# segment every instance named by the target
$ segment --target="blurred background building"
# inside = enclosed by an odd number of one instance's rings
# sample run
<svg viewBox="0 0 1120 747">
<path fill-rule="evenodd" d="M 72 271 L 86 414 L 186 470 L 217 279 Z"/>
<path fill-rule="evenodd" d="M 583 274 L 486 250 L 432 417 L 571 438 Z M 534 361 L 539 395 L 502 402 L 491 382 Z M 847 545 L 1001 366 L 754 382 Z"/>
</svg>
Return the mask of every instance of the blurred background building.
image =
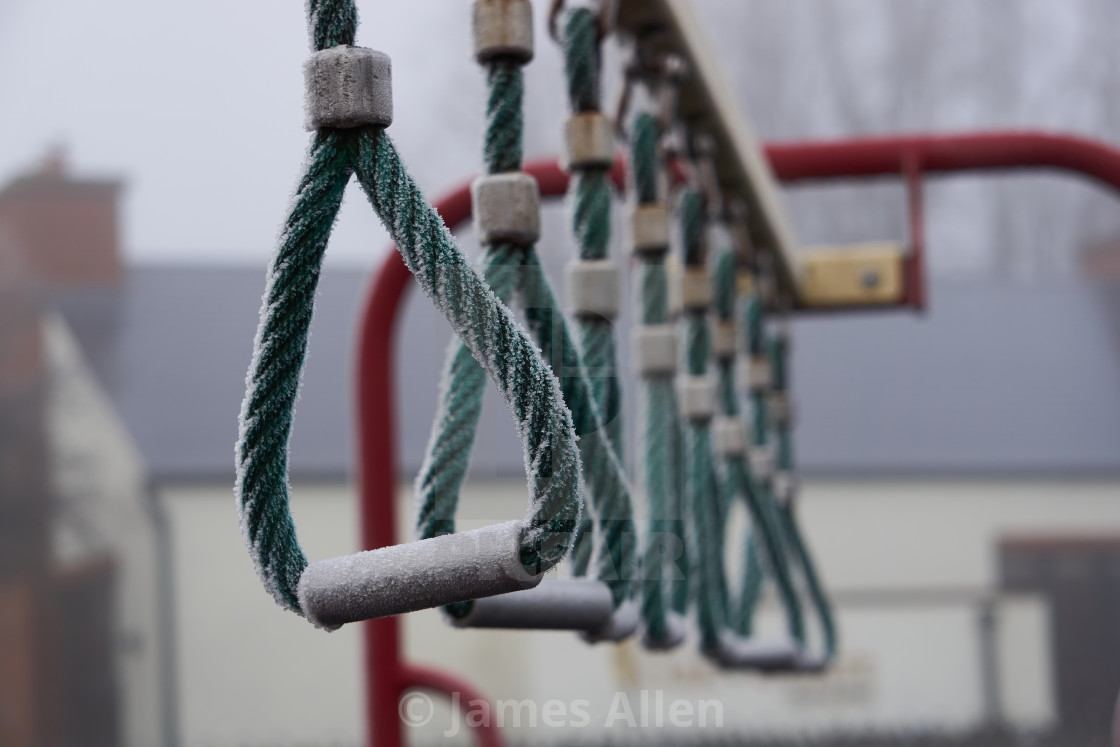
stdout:
<svg viewBox="0 0 1120 747">
<path fill-rule="evenodd" d="M 1059 745 L 1102 743 L 1120 684 L 1120 212 L 1114 197 L 1077 183 L 1032 175 L 937 182 L 926 196 L 933 280 L 929 313 L 798 319 L 794 327 L 799 458 L 806 475 L 803 518 L 839 613 L 842 653 L 835 670 L 820 678 L 719 674 L 690 650 L 656 657 L 633 645 L 589 648 L 570 635 L 450 631 L 433 611 L 407 617 L 407 655 L 460 672 L 495 700 L 590 700 L 596 725 L 616 692 L 665 691 L 665 698 L 718 699 L 726 725 L 685 735 L 661 728 L 628 735 L 591 728 L 572 734 L 524 724 L 510 735 L 523 742 L 819 740 L 975 740 L 980 745 L 1048 738 Z M 277 608 L 257 584 L 232 507 L 233 444 L 268 252 L 301 147 L 298 69 L 305 48 L 298 9 L 283 17 L 268 5 L 291 70 L 274 110 L 255 103 L 235 161 L 201 119 L 175 130 L 176 106 L 153 93 L 144 115 L 160 136 L 96 137 L 103 120 L 125 131 L 120 114 L 61 112 L 75 162 L 130 173 L 130 187 L 69 163 L 64 149 L 46 149 L 37 125 L 20 123 L 33 105 L 55 111 L 28 92 L 61 82 L 0 64 L 0 100 L 13 102 L 17 121 L 0 125 L 0 162 L 9 180 L 0 190 L 0 746 L 358 745 L 363 727 L 357 630 L 325 634 Z M 1120 7 L 1107 1 L 984 3 L 697 0 L 728 74 L 764 136 L 784 138 L 1005 126 L 1047 126 L 1120 142 Z M 371 262 L 383 242 L 359 197 L 349 200 L 338 243 L 344 258 L 324 273 L 291 451 L 294 510 L 307 553 L 319 558 L 358 549 L 353 479 L 352 341 Z M 477 162 L 482 77 L 467 58 L 467 2 L 450 9 L 427 2 L 377 8 L 400 32 L 366 42 L 393 52 L 402 114 L 392 133 L 433 193 L 466 178 Z M 795 189 L 789 196 L 795 227 L 805 243 L 902 237 L 903 194 L 894 184 Z M 449 329 L 418 293 L 408 300 L 399 358 L 402 475 L 414 474 L 426 443 Z M 487 403 L 461 514 L 465 526 L 519 516 L 525 503 L 520 448 L 495 396 Z M 564 106 L 557 54 L 543 42 L 529 81 L 529 153 L 554 155 Z M 562 208 L 549 208 L 542 252 L 559 284 L 570 251 Z M 442 76 L 407 41 L 423 32 L 448 40 Z M 223 69 L 201 64 L 182 76 L 221 91 Z M 8 20 L 31 32 L 47 12 L 17 3 Z M 435 743 L 452 720 L 445 709 L 415 739 Z M 411 535 L 410 484 L 401 485 L 399 535 Z M 122 83 L 104 77 L 97 99 L 111 106 Z M 245 143 L 257 130 L 280 160 Z M 178 8 L 163 22 L 190 25 L 193 11 Z M 763 629 L 781 624 L 772 600 L 763 611 Z M 222 161 L 250 167 L 215 176 Z M 123 0 L 108 10 L 123 17 L 133 6 Z"/>
</svg>

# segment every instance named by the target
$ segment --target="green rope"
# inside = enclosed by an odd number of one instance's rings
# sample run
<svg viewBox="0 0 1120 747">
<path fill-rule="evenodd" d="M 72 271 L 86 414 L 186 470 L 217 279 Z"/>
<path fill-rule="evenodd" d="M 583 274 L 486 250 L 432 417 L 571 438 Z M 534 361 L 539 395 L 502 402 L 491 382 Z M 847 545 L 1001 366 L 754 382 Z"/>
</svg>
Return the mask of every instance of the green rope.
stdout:
<svg viewBox="0 0 1120 747">
<path fill-rule="evenodd" d="M 693 535 L 699 560 L 699 582 L 697 592 L 697 615 L 701 636 L 702 650 L 713 652 L 719 647 L 721 631 L 725 628 L 727 617 L 725 583 L 723 572 L 722 543 L 713 540 L 722 531 L 718 520 L 716 487 L 713 481 L 714 469 L 711 450 L 710 422 L 689 421 L 685 427 L 685 483 L 692 515 Z"/>
<path fill-rule="evenodd" d="M 726 624 L 726 581 L 723 574 L 723 543 L 714 539 L 722 533 L 720 504 L 725 500 L 718 490 L 711 444 L 711 418 L 689 418 L 684 427 L 685 487 L 688 508 L 692 519 L 688 524 L 699 561 L 699 581 L 697 593 L 697 614 L 703 651 L 714 651 L 719 647 L 721 634 Z M 680 194 L 679 209 L 685 271 L 703 271 L 706 262 L 704 235 L 705 209 L 703 196 L 695 189 L 686 189 Z M 706 308 L 688 308 L 685 314 L 685 358 L 687 375 L 694 377 L 707 376 L 712 349 Z"/>
<path fill-rule="evenodd" d="M 826 660 L 834 659 L 837 648 L 837 632 L 831 604 L 821 581 L 812 555 L 803 537 L 795 515 L 794 501 L 790 498 L 779 507 L 785 535 L 799 563 L 811 599 L 816 610 L 822 630 Z M 784 335 L 779 335 L 770 341 L 769 350 L 773 374 L 773 385 L 776 392 L 783 394 L 788 393 L 788 345 Z M 791 475 L 794 470 L 792 435 L 788 421 L 777 426 L 778 450 L 778 468 Z"/>
<path fill-rule="evenodd" d="M 416 482 L 416 501 L 418 505 L 418 534 L 422 539 L 455 533 L 455 511 L 457 499 L 468 472 L 470 451 L 482 410 L 483 395 L 487 381 L 486 372 L 478 364 L 470 350 L 456 338 L 457 343 L 449 354 L 443 376 L 441 389 L 449 394 L 442 398 L 430 444 Z M 499 245 L 488 248 L 483 260 L 482 272 L 485 281 L 501 302 L 508 305 L 512 297 L 518 273 L 518 263 L 522 248 L 509 245 Z M 470 602 L 448 605 L 448 611 L 454 616 L 463 616 L 469 611 Z M 449 384 L 453 381 L 457 383 L 453 389 Z"/>
<path fill-rule="evenodd" d="M 730 497 L 743 495 L 752 523 L 744 557 L 745 565 L 737 613 L 728 617 L 738 635 L 749 637 L 753 631 L 753 614 L 761 593 L 765 570 L 761 564 L 764 556 L 777 586 L 786 616 L 787 628 L 792 638 L 799 642 L 804 640 L 803 613 L 789 569 L 785 548 L 781 519 L 771 492 L 762 484 L 755 480 L 743 455 L 728 455 L 723 461 L 724 490 Z M 737 260 L 733 251 L 722 251 L 716 261 L 713 296 L 717 318 L 723 322 L 733 322 L 735 314 Z M 741 415 L 739 395 L 736 389 L 734 371 L 735 360 L 733 354 L 717 360 L 719 398 L 721 414 L 738 419 Z M 722 541 L 723 531 L 715 535 Z"/>
<path fill-rule="evenodd" d="M 456 336 L 449 347 L 436 415 L 425 458 L 415 482 L 418 536 L 424 539 L 454 532 L 458 498 L 469 468 L 470 454 L 476 434 L 485 387 L 485 373 L 463 341 Z M 512 60 L 498 59 L 488 65 L 487 125 L 483 149 L 485 167 L 490 174 L 520 169 L 522 149 L 524 84 L 521 66 Z M 522 247 L 508 244 L 483 245 L 483 278 L 502 303 L 509 304 L 519 279 Z M 449 607 L 451 614 L 463 614 L 469 610 L 469 602 Z"/>
<path fill-rule="evenodd" d="M 519 292 L 523 298 L 527 326 L 545 358 L 552 361 L 554 370 L 559 371 L 560 386 L 572 413 L 584 467 L 584 478 L 590 489 L 599 538 L 598 557 L 598 578 L 611 586 L 616 606 L 629 598 L 631 585 L 636 575 L 637 559 L 633 542 L 634 528 L 630 492 L 623 465 L 612 447 L 592 394 L 593 390 L 576 345 L 560 310 L 536 253 L 526 253 L 524 257 L 524 275 Z"/>
<path fill-rule="evenodd" d="M 750 637 L 754 632 L 754 623 L 755 611 L 760 600 L 765 576 L 759 546 L 760 542 L 758 533 L 752 530 L 748 537 L 744 547 L 744 571 L 741 591 L 737 612 L 732 617 L 735 631 L 742 637 Z"/>
<path fill-rule="evenodd" d="M 483 277 L 502 281 L 498 289 L 504 300 L 515 294 L 525 310 L 529 332 L 553 370 L 559 373 L 561 393 L 571 411 L 584 471 L 599 532 L 595 534 L 590 510 L 582 515 L 572 555 L 573 565 L 579 575 L 584 575 L 591 560 L 593 537 L 602 536 L 606 550 L 598 554 L 598 577 L 610 585 L 617 604 L 627 598 L 635 564 L 633 548 L 624 539 L 633 532 L 629 492 L 621 462 L 602 435 L 604 431 L 585 368 L 542 269 L 533 247 L 485 246 Z M 483 388 L 461 341 L 454 340 L 448 352 L 448 363 L 440 394 L 441 408 L 433 429 L 425 462 L 417 478 L 418 526 L 422 538 L 454 529 L 453 518 L 475 438 Z M 520 63 L 504 58 L 491 63 L 488 72 L 487 126 L 484 141 L 484 157 L 489 173 L 518 170 L 521 166 L 523 133 L 523 76 Z M 452 615 L 467 611 L 467 604 L 450 608 Z"/>
<path fill-rule="evenodd" d="M 454 504 L 468 471 L 470 446 L 473 441 L 482 408 L 482 394 L 486 384 L 486 375 L 466 346 L 459 344 L 448 357 L 443 377 L 444 389 L 451 393 L 447 400 L 442 399 L 432 440 L 437 441 L 434 434 L 443 434 L 444 448 L 430 446 L 417 480 L 418 534 L 425 539 L 455 532 Z M 517 273 L 515 259 L 520 250 L 516 247 L 500 246 L 487 252 L 483 262 L 483 277 L 500 301 L 509 305 Z M 458 382 L 453 389 L 447 383 L 452 381 Z"/>
<path fill-rule="evenodd" d="M 405 170 L 397 150 L 381 128 L 365 127 L 348 130 L 321 129 L 315 136 L 270 268 L 240 419 L 235 490 L 243 534 L 262 582 L 281 606 L 299 613 L 297 586 L 307 561 L 298 543 L 291 513 L 287 474 L 287 450 L 323 255 L 350 175 L 354 173 L 400 251 L 407 267 L 484 367 L 513 413 L 523 446 L 531 502 L 521 546 L 522 562 L 535 571 L 545 571 L 564 559 L 580 515 L 579 485 L 580 461 L 570 412 L 564 405 L 557 381 L 541 360 L 525 331 L 466 261 L 443 222 Z M 358 15 L 353 0 L 310 0 L 308 7 L 310 34 L 315 49 L 354 42 Z"/>
<path fill-rule="evenodd" d="M 682 522 L 681 457 L 681 428 L 673 375 L 647 375 L 642 377 L 638 407 L 643 474 L 648 511 L 648 528 L 643 549 L 643 575 L 641 609 L 646 636 L 654 645 L 663 644 L 669 637 L 667 614 L 671 610 L 684 615 L 690 600 L 690 564 Z M 632 125 L 631 144 L 631 164 L 638 204 L 655 204 L 658 200 L 658 123 L 654 116 L 644 112 L 637 115 Z M 664 255 L 642 254 L 636 270 L 639 301 L 639 323 L 643 325 L 662 325 L 669 321 L 669 284 Z"/>
<path fill-rule="evenodd" d="M 600 111 L 600 79 L 599 20 L 596 13 L 588 8 L 576 8 L 566 14 L 563 32 L 564 63 L 569 97 L 573 110 L 577 112 Z"/>
<path fill-rule="evenodd" d="M 253 356 L 248 389 L 241 411 L 236 485 L 242 529 L 263 583 L 280 605 L 299 613 L 298 582 L 308 563 L 300 547 L 289 510 L 287 449 L 306 350 L 313 307 L 314 289 L 318 280 L 323 255 L 352 170 L 342 134 L 322 131 L 314 137 L 308 159 L 280 239 L 280 247 L 270 267 Z"/>
<path fill-rule="evenodd" d="M 579 332 L 579 348 L 590 380 L 592 399 L 607 430 L 611 448 L 617 457 L 624 455 L 622 405 L 622 393 L 618 375 L 616 344 L 611 321 L 600 317 L 581 315 L 576 319 Z M 576 113 L 600 111 L 599 23 L 595 13 L 585 7 L 566 13 L 562 36 L 565 69 L 571 110 Z M 572 229 L 582 260 L 603 260 L 609 257 L 613 195 L 606 169 L 598 168 L 575 168 L 570 188 L 572 211 Z M 573 558 L 573 570 L 576 575 L 584 575 L 591 556 L 591 544 L 583 540 L 591 535 L 585 523 L 577 537 Z M 606 546 L 609 553 L 616 556 L 621 550 L 614 544 L 623 540 L 616 531 L 610 530 L 611 539 Z"/>
</svg>

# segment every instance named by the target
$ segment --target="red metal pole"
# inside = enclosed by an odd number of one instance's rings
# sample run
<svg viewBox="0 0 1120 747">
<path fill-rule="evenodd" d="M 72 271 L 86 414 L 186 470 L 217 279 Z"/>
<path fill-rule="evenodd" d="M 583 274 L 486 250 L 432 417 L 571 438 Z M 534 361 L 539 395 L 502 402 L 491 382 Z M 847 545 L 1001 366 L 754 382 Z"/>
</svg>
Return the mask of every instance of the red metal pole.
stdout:
<svg viewBox="0 0 1120 747">
<path fill-rule="evenodd" d="M 910 245 L 910 253 L 906 260 L 905 291 L 904 304 L 923 311 L 926 306 L 924 207 L 923 197 L 922 168 L 919 156 L 912 156 L 906 159 L 905 173 L 908 201 Z"/>
<path fill-rule="evenodd" d="M 770 143 L 763 148 L 777 178 L 786 183 L 809 180 L 903 175 L 909 159 L 916 158 L 923 173 L 1051 168 L 1082 174 L 1120 192 L 1120 150 L 1108 144 L 1075 135 L 1023 130 L 951 135 L 923 135 L 859 138 L 817 142 Z"/>
<path fill-rule="evenodd" d="M 452 699 L 454 705 L 471 713 L 473 722 L 479 725 L 473 727 L 480 747 L 502 747 L 504 743 L 499 727 L 488 700 L 468 684 L 435 669 L 409 665 L 404 670 L 405 689 L 424 689 L 447 695 Z"/>
</svg>

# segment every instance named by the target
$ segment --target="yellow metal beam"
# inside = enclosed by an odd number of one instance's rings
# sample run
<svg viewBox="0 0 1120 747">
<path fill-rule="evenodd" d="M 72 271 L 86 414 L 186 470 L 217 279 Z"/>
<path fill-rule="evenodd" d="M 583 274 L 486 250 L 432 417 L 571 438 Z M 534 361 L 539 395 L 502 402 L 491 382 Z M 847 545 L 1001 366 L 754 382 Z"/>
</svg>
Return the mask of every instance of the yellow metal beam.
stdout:
<svg viewBox="0 0 1120 747">
<path fill-rule="evenodd" d="M 779 286 L 794 307 L 801 305 L 800 280 L 794 260 L 796 240 L 782 207 L 775 180 L 747 119 L 725 79 L 709 38 L 688 0 L 618 0 L 617 26 L 620 32 L 633 37 L 649 35 L 652 51 L 676 54 L 687 62 L 689 73 L 682 86 L 679 104 L 680 115 L 696 132 L 706 132 L 715 138 L 718 148 L 716 168 L 721 190 L 726 194 L 740 196 L 748 207 L 748 226 L 752 243 L 757 252 L 768 254 L 773 258 Z"/>
<path fill-rule="evenodd" d="M 896 306 L 902 304 L 905 292 L 904 269 L 906 254 L 904 247 L 898 244 L 884 243 L 841 247 L 815 247 L 802 253 L 800 258 L 801 294 L 801 305 L 806 308 L 820 309 L 877 306 Z"/>
</svg>

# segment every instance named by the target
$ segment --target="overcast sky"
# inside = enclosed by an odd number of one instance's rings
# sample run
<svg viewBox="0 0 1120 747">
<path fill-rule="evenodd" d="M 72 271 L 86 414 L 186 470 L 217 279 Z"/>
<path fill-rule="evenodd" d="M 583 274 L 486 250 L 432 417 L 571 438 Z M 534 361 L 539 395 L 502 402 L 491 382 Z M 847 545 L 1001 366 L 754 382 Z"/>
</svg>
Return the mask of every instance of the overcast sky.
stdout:
<svg viewBox="0 0 1120 747">
<path fill-rule="evenodd" d="M 53 144 L 64 144 L 76 173 L 125 176 L 128 185 L 124 210 L 126 250 L 132 258 L 261 263 L 269 256 L 309 139 L 302 127 L 302 64 L 308 54 L 303 5 L 299 0 L 0 0 L 0 181 L 28 168 Z M 832 137 L 853 133 L 1036 126 L 1076 131 L 1120 142 L 1120 4 L 1112 0 L 910 0 L 695 0 L 732 84 L 766 138 Z M 483 76 L 470 55 L 469 0 L 362 0 L 359 43 L 388 52 L 394 60 L 396 121 L 390 129 L 413 173 L 433 197 L 473 172 L 479 162 Z M 972 179 L 929 189 L 929 233 L 935 270 L 981 270 L 992 262 L 998 244 L 1011 244 L 1026 257 L 1071 247 L 1120 231 L 1115 202 L 1092 189 L 1050 179 L 1040 186 L 993 188 L 992 182 Z M 900 190 L 889 186 L 840 198 L 799 195 L 789 201 L 796 233 L 810 242 L 901 238 L 906 230 Z M 537 57 L 528 70 L 528 155 L 556 155 L 565 111 L 559 52 L 543 30 L 545 2 L 537 0 Z M 379 256 L 388 239 L 363 198 L 353 187 L 328 254 L 328 262 L 367 265 Z"/>
<path fill-rule="evenodd" d="M 125 205 L 126 245 L 132 257 L 251 261 L 268 257 L 310 136 L 302 128 L 302 64 L 308 54 L 303 3 L 261 0 L 0 0 L 0 178 L 7 178 L 34 163 L 51 144 L 65 144 L 76 172 L 126 176 L 129 185 Z M 479 161 L 480 104 L 484 84 L 469 52 L 469 2 L 444 0 L 363 3 L 359 43 L 388 52 L 394 60 L 396 120 L 390 131 L 423 187 L 436 191 L 472 173 Z M 387 238 L 362 196 L 351 192 L 329 254 L 331 260 L 365 263 L 382 250 Z M 550 86 L 555 92 L 555 153 L 563 107 L 556 50 L 546 39 L 529 74 L 531 85 Z"/>
</svg>

